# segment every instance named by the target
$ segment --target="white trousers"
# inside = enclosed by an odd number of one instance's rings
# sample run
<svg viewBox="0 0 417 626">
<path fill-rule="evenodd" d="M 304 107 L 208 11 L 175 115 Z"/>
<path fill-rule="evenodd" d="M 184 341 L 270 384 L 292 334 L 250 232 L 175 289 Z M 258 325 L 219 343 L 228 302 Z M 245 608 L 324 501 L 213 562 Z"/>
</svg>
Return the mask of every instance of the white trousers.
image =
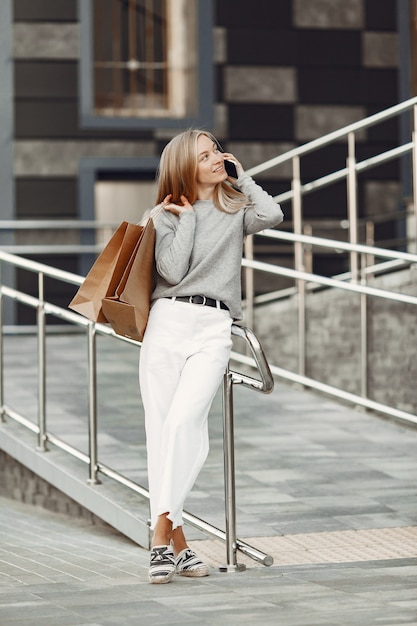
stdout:
<svg viewBox="0 0 417 626">
<path fill-rule="evenodd" d="M 208 427 L 208 416 L 211 405 L 228 363 L 231 349 L 231 318 L 228 311 L 211 307 L 187 303 L 161 298 L 156 301 L 152 307 L 140 354 L 140 366 L 139 371 L 142 400 L 144 405 L 151 515 L 151 528 L 154 528 L 159 515 L 167 513 L 175 528 L 182 525 L 182 515 L 184 503 L 207 457 L 209 448 Z"/>
</svg>

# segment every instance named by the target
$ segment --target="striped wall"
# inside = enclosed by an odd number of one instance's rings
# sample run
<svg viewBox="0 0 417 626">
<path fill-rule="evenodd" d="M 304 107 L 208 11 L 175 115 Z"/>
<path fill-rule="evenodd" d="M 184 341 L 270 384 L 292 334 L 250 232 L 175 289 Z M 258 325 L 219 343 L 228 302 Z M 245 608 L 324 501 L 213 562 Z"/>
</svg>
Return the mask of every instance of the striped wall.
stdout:
<svg viewBox="0 0 417 626">
<path fill-rule="evenodd" d="M 215 0 L 214 46 L 215 92 L 213 100 L 215 125 L 214 130 L 227 148 L 237 154 L 245 166 L 249 167 L 298 145 L 399 102 L 399 49 L 396 0 L 262 0 Z M 15 214 L 17 218 L 77 217 L 79 213 L 78 181 L 81 158 L 90 157 L 157 157 L 172 132 L 163 129 L 125 130 L 82 128 L 79 119 L 79 79 L 80 33 L 76 0 L 13 0 L 14 130 Z M 385 165 L 362 180 L 359 189 L 360 210 L 363 215 L 393 210 L 403 202 L 398 165 Z M 336 188 L 306 198 L 304 214 L 311 219 L 345 217 L 344 190 Z M 321 155 L 303 159 L 302 176 L 306 181 L 345 163 L 347 146 L 343 143 L 323 150 Z M 397 124 L 389 122 L 360 136 L 358 157 L 363 158 L 396 143 L 399 132 Z M 290 184 L 288 166 L 263 174 L 263 184 L 272 194 L 287 190 Z M 78 264 L 76 257 L 49 258 L 47 262 L 77 272 Z M 291 220 L 290 208 L 285 207 L 286 217 Z"/>
</svg>

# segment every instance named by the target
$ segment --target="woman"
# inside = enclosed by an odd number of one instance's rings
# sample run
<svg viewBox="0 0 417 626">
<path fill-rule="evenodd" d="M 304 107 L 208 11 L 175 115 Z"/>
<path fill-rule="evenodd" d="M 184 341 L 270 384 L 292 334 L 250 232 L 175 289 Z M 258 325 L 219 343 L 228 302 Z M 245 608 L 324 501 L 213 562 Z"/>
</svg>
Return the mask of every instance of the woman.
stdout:
<svg viewBox="0 0 417 626">
<path fill-rule="evenodd" d="M 189 130 L 173 138 L 162 152 L 158 177 L 155 257 L 157 277 L 149 319 L 141 350 L 140 363 L 140 384 L 145 413 L 151 517 L 152 539 L 149 579 L 150 583 L 166 583 L 171 581 L 175 573 L 192 577 L 209 575 L 209 569 L 188 546 L 182 529 L 182 512 L 184 503 L 208 454 L 208 412 L 228 364 L 231 347 L 231 321 L 241 319 L 241 285 L 240 278 L 243 237 L 280 223 L 284 217 L 278 204 L 248 176 L 232 154 L 222 153 L 214 136 L 205 131 Z M 236 162 L 238 179 L 229 178 L 224 165 L 225 158 Z"/>
</svg>

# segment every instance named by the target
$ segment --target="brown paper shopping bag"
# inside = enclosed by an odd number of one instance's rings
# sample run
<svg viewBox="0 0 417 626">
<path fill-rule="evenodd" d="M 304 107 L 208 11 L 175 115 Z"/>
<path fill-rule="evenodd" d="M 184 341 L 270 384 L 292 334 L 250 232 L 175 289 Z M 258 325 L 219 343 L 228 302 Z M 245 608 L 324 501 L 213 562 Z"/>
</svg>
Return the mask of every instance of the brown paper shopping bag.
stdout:
<svg viewBox="0 0 417 626">
<path fill-rule="evenodd" d="M 144 228 L 124 221 L 119 226 L 91 268 L 73 299 L 68 306 L 91 320 L 99 322 L 108 322 L 102 311 L 102 299 L 108 295 L 114 295 L 137 244 L 139 238 Z"/>
<path fill-rule="evenodd" d="M 154 285 L 154 262 L 155 232 L 152 219 L 149 219 L 141 234 L 138 242 L 114 295 L 103 298 L 102 309 L 107 320 L 117 334 L 136 340 L 141 341 L 146 328 L 149 312 L 151 295 Z"/>
</svg>

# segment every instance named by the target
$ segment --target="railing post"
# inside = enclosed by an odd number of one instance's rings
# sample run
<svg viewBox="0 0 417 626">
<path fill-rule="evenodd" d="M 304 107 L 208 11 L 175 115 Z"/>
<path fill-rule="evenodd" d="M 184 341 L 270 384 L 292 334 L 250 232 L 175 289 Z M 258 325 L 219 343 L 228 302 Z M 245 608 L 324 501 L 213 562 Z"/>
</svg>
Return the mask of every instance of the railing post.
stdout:
<svg viewBox="0 0 417 626">
<path fill-rule="evenodd" d="M 360 299 L 360 322 L 361 344 L 361 393 L 362 397 L 366 398 L 368 394 L 368 309 L 367 302 L 368 304 L 367 294 L 361 292 Z M 362 253 L 361 274 L 361 284 L 366 285 L 367 281 L 366 266 L 367 268 L 367 255 Z"/>
<path fill-rule="evenodd" d="M 44 273 L 38 272 L 38 298 L 39 302 L 37 312 L 38 342 L 38 425 L 39 429 L 38 436 L 38 451 L 45 452 L 47 449 L 46 442 L 47 438 L 46 431 L 46 330 L 44 300 Z"/>
<path fill-rule="evenodd" d="M 303 249 L 304 251 L 304 268 L 307 273 L 313 273 L 313 246 L 310 244 L 305 244 Z M 312 236 L 313 230 L 311 224 L 305 224 L 303 227 L 303 234 L 307 236 Z"/>
<path fill-rule="evenodd" d="M 254 271 L 252 267 L 245 267 L 245 301 L 246 305 L 245 312 L 245 322 L 248 327 L 254 328 Z M 245 258 L 252 261 L 254 260 L 253 236 L 249 235 L 245 240 L 244 246 Z"/>
<path fill-rule="evenodd" d="M 355 136 L 353 132 L 349 132 L 348 137 L 347 177 L 347 201 L 348 209 L 349 231 L 349 239 L 351 244 L 357 245 L 358 241 L 357 208 L 357 185 L 356 168 L 355 145 Z M 358 254 L 356 251 L 350 251 L 351 281 L 357 283 L 359 279 Z"/>
<path fill-rule="evenodd" d="M 364 399 L 368 397 L 369 376 L 368 359 L 368 299 L 367 294 L 362 293 L 360 301 L 361 313 L 361 394 Z M 361 259 L 361 284 L 366 286 L 368 282 L 368 277 L 367 266 L 374 266 L 375 260 L 374 255 L 366 254 L 362 254 Z M 368 221 L 365 225 L 365 241 L 366 245 L 372 247 L 375 243 L 375 227 L 373 221 Z"/>
<path fill-rule="evenodd" d="M 2 282 L 1 279 L 2 275 L 1 273 L 3 265 L 0 262 L 0 421 L 5 422 L 4 397 L 4 352 L 3 329 L 3 293 L 1 289 Z"/>
<path fill-rule="evenodd" d="M 91 484 L 99 484 L 100 481 L 97 478 L 98 466 L 97 443 L 97 395 L 96 350 L 96 332 L 95 325 L 92 321 L 88 326 L 88 405 L 89 427 L 89 437 L 88 441 L 89 447 L 89 477 L 88 482 Z"/>
<path fill-rule="evenodd" d="M 224 452 L 224 472 L 225 496 L 226 547 L 227 563 L 219 568 L 221 572 L 236 571 L 242 571 L 246 569 L 245 565 L 237 563 L 236 511 L 235 490 L 234 438 L 233 392 L 233 379 L 232 374 L 227 367 L 223 380 L 223 430 Z"/>
<path fill-rule="evenodd" d="M 414 105 L 413 110 L 413 124 L 412 141 L 413 145 L 412 154 L 412 169 L 413 191 L 413 206 L 414 220 L 413 228 L 414 244 L 410 251 L 416 253 L 417 251 L 417 105 Z"/>
<path fill-rule="evenodd" d="M 304 375 L 306 370 L 306 285 L 304 280 L 297 279 L 296 284 L 298 299 L 298 370 L 299 374 Z M 294 232 L 297 236 L 302 234 L 302 198 L 301 189 L 300 160 L 298 156 L 292 159 L 293 169 L 292 189 L 293 193 L 292 207 L 293 213 L 293 224 Z M 295 269 L 298 271 L 304 271 L 304 251 L 303 244 L 299 241 L 295 241 L 294 254 Z"/>
</svg>

